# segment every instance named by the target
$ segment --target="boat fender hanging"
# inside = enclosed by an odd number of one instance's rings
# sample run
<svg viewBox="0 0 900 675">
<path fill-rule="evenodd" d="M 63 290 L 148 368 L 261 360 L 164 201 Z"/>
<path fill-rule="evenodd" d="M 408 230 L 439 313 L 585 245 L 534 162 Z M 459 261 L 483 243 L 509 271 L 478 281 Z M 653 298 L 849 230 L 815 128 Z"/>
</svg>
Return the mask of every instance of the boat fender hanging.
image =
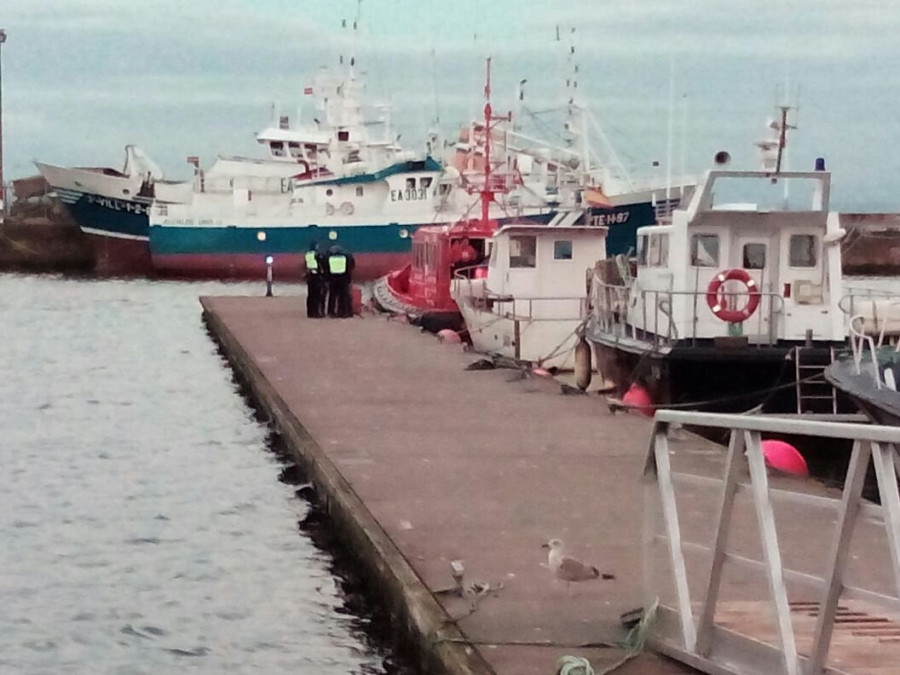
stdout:
<svg viewBox="0 0 900 675">
<path fill-rule="evenodd" d="M 740 323 L 747 319 L 755 312 L 759 305 L 761 297 L 760 291 L 755 281 L 745 269 L 735 268 L 718 273 L 709 284 L 706 296 L 708 306 L 714 315 L 721 320 L 730 323 Z M 722 292 L 722 286 L 727 281 L 739 281 L 747 288 L 748 302 L 743 308 L 729 308 Z"/>
<path fill-rule="evenodd" d="M 581 391 L 586 391 L 591 382 L 592 377 L 591 354 L 590 346 L 582 335 L 576 345 L 574 355 L 574 368 L 576 385 Z"/>
</svg>

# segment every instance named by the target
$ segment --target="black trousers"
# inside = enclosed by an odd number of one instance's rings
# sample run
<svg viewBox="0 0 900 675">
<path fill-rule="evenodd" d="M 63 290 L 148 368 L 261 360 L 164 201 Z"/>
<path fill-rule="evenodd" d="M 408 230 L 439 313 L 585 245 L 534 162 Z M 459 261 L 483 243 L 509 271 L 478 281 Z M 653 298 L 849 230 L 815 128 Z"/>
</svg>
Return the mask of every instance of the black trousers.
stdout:
<svg viewBox="0 0 900 675">
<path fill-rule="evenodd" d="M 307 276 L 307 285 L 308 289 L 306 302 L 307 316 L 311 318 L 319 318 L 324 316 L 325 312 L 325 305 L 327 293 L 327 285 L 321 273 L 309 273 Z"/>
<path fill-rule="evenodd" d="M 352 316 L 351 285 L 351 281 L 349 275 L 343 275 L 330 278 L 328 285 L 328 297 L 327 310 L 328 316 L 344 318 Z"/>
</svg>

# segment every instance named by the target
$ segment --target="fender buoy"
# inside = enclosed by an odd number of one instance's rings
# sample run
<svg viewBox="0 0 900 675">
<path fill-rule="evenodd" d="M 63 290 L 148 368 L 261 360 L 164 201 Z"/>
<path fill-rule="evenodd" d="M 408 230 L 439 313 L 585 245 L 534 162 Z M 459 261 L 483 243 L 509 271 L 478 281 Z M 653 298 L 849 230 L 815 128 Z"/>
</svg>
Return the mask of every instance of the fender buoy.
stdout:
<svg viewBox="0 0 900 675">
<path fill-rule="evenodd" d="M 755 281 L 746 270 L 737 268 L 718 273 L 709 284 L 706 296 L 707 304 L 714 315 L 721 320 L 730 323 L 739 323 L 747 319 L 755 312 L 759 305 L 761 297 L 760 291 Z M 729 308 L 722 292 L 722 287 L 725 282 L 730 280 L 738 281 L 744 284 L 747 290 L 748 302 L 743 308 Z"/>
<path fill-rule="evenodd" d="M 637 383 L 633 383 L 624 395 L 622 399 L 623 403 L 644 415 L 649 417 L 653 417 L 655 412 L 653 406 L 652 400 L 648 391 Z"/>
<path fill-rule="evenodd" d="M 583 391 L 586 391 L 591 382 L 592 376 L 591 351 L 590 346 L 582 335 L 576 345 L 574 355 L 574 369 L 576 381 L 576 386 Z"/>
<path fill-rule="evenodd" d="M 775 439 L 768 439 L 760 442 L 766 465 L 772 468 L 788 473 L 801 476 L 809 476 L 809 471 L 805 460 L 796 448 L 784 441 Z"/>
</svg>

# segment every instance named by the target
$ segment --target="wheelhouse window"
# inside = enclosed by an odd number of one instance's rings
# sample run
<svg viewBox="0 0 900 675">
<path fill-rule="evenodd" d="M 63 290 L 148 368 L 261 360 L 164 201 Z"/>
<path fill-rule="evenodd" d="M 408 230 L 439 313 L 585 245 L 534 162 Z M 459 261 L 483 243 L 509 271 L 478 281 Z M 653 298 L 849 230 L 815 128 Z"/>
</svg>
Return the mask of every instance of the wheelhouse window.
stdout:
<svg viewBox="0 0 900 675">
<path fill-rule="evenodd" d="M 558 240 L 554 242 L 554 260 L 572 260 L 573 256 L 573 244 L 572 240 Z"/>
<path fill-rule="evenodd" d="M 651 234 L 649 238 L 647 260 L 647 264 L 652 267 L 666 267 L 668 264 L 668 234 Z"/>
<path fill-rule="evenodd" d="M 426 188 L 426 189 L 430 187 L 432 183 L 432 177 L 428 176 L 426 177 L 422 177 L 420 180 L 420 188 Z"/>
<path fill-rule="evenodd" d="M 290 156 L 295 159 L 302 158 L 302 154 L 300 144 L 297 142 L 289 142 L 288 147 Z"/>
<path fill-rule="evenodd" d="M 760 270 L 765 268 L 766 264 L 766 245 L 763 243 L 749 243 L 744 245 L 742 259 L 742 268 L 747 269 Z"/>
<path fill-rule="evenodd" d="M 349 131 L 345 130 L 339 130 L 337 133 L 337 140 L 343 142 L 349 141 L 350 137 Z"/>
<path fill-rule="evenodd" d="M 405 179 L 405 183 L 406 189 L 410 190 L 414 190 L 416 187 L 416 181 L 415 177 L 409 177 Z"/>
<path fill-rule="evenodd" d="M 694 234 L 691 239 L 690 256 L 691 254 L 691 265 L 697 267 L 717 267 L 719 263 L 719 239 L 718 235 L 710 234 Z"/>
<path fill-rule="evenodd" d="M 789 267 L 815 267 L 817 262 L 817 237 L 814 235 L 791 235 L 789 243 Z"/>
<path fill-rule="evenodd" d="M 440 196 L 447 196 L 450 192 L 452 186 L 448 183 L 442 183 L 439 187 L 439 192 Z"/>
<path fill-rule="evenodd" d="M 271 154 L 275 157 L 285 157 L 285 151 L 283 142 L 279 141 L 272 141 L 270 144 Z"/>
<path fill-rule="evenodd" d="M 355 188 L 355 192 L 356 196 L 361 197 L 364 195 L 364 190 L 363 186 L 358 186 Z"/>
<path fill-rule="evenodd" d="M 536 265 L 536 238 L 533 236 L 511 236 L 509 241 L 510 249 L 510 268 L 534 268 Z"/>
</svg>

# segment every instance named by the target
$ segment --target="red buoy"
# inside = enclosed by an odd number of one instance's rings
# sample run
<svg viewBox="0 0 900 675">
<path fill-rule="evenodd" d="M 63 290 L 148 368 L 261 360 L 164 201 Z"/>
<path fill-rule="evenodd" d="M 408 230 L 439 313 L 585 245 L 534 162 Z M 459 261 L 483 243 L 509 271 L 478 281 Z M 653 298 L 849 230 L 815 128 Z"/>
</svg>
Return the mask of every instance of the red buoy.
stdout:
<svg viewBox="0 0 900 675">
<path fill-rule="evenodd" d="M 772 468 L 794 475 L 809 476 L 808 468 L 804 458 L 797 449 L 785 441 L 773 439 L 768 439 L 760 442 L 766 465 Z"/>
<path fill-rule="evenodd" d="M 633 383 L 623 397 L 623 403 L 645 415 L 652 417 L 654 413 L 653 403 L 649 393 L 646 389 L 637 383 Z"/>
</svg>

